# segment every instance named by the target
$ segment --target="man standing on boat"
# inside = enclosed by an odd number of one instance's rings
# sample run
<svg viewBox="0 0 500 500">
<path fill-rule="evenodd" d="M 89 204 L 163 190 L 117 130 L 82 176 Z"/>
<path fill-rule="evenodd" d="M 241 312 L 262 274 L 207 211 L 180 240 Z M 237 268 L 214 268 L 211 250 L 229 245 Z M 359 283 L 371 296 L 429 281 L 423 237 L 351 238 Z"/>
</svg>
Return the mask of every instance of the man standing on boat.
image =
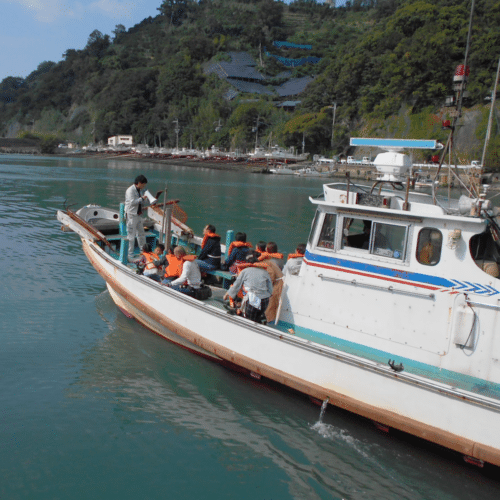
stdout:
<svg viewBox="0 0 500 500">
<path fill-rule="evenodd" d="M 142 214 L 147 198 L 145 194 L 145 188 L 147 184 L 147 179 L 144 175 L 140 175 L 135 178 L 134 184 L 127 189 L 125 195 L 125 207 L 127 232 L 129 245 L 128 250 L 128 260 L 133 262 L 135 243 L 135 238 L 137 238 L 140 249 L 146 244 L 146 240 L 143 223 Z"/>
</svg>

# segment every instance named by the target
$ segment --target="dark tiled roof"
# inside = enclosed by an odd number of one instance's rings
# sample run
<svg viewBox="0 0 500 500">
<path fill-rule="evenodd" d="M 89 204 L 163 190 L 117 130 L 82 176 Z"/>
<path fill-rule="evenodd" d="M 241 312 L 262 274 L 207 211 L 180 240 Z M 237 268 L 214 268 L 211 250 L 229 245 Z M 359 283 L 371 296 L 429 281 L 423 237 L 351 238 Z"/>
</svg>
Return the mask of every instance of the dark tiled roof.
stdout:
<svg viewBox="0 0 500 500">
<path fill-rule="evenodd" d="M 300 93 L 305 89 L 308 84 L 314 80 L 314 78 L 309 76 L 305 76 L 307 77 L 295 78 L 290 80 L 275 88 L 278 94 L 278 95 L 283 97 L 288 96 L 296 95 Z"/>
<path fill-rule="evenodd" d="M 208 74 L 215 73 L 222 78 L 237 78 L 263 81 L 267 79 L 255 69 L 255 67 L 221 61 L 217 63 L 213 63 L 206 68 L 205 73 Z"/>
<path fill-rule="evenodd" d="M 226 80 L 237 89 L 241 92 L 262 94 L 263 95 L 272 95 L 274 94 L 273 90 L 259 83 L 251 82 L 244 81 L 232 78 L 227 78 Z"/>
</svg>

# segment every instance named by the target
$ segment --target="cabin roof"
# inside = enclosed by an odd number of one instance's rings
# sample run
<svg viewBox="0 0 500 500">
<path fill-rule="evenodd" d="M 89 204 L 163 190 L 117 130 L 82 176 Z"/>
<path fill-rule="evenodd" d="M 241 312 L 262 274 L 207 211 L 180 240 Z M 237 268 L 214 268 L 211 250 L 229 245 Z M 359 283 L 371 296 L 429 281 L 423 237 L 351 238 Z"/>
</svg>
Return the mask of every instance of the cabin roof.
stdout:
<svg viewBox="0 0 500 500">
<path fill-rule="evenodd" d="M 347 188 L 345 183 L 324 184 L 324 195 L 320 198 L 310 198 L 311 203 L 326 207 L 334 207 L 340 213 L 363 214 L 367 217 L 381 217 L 396 220 L 422 220 L 426 218 L 431 218 L 445 220 L 451 220 L 461 224 L 486 225 L 484 218 L 464 215 L 459 212 L 459 200 L 449 200 L 438 196 L 438 204 L 434 204 L 431 195 L 423 193 L 410 192 L 408 197 L 409 205 L 408 211 L 403 209 L 405 193 L 401 191 L 382 190 L 380 194 L 370 193 L 370 187 L 349 185 L 349 203 L 346 203 Z M 447 213 L 449 209 L 454 213 Z"/>
</svg>

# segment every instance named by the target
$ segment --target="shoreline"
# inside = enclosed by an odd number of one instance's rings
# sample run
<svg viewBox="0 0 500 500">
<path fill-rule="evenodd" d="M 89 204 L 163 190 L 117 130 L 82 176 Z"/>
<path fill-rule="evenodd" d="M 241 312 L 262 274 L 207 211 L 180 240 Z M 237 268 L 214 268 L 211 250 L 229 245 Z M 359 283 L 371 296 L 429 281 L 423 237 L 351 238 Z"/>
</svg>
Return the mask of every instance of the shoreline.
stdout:
<svg viewBox="0 0 500 500">
<path fill-rule="evenodd" d="M 224 160 L 220 158 L 214 159 L 184 158 L 161 157 L 156 155 L 120 154 L 101 153 L 97 152 L 87 153 L 66 153 L 50 155 L 39 155 L 42 156 L 55 156 L 63 158 L 79 158 L 105 160 L 133 161 L 192 167 L 206 168 L 215 170 L 240 171 L 255 173 L 270 174 L 269 169 L 275 167 L 278 162 L 256 161 L 241 160 L 241 161 Z M 299 168 L 310 167 L 313 163 L 309 161 L 303 161 L 289 164 L 287 165 Z"/>
<path fill-rule="evenodd" d="M 244 160 L 236 161 L 222 159 L 218 157 L 213 159 L 164 157 L 155 154 L 147 155 L 132 153 L 121 153 L 91 152 L 40 154 L 36 152 L 24 153 L 0 152 L 0 157 L 4 154 L 9 155 L 13 154 L 30 155 L 34 156 L 70 159 L 74 158 L 104 160 L 131 161 L 195 168 L 203 168 L 222 171 L 237 171 L 267 175 L 293 175 L 291 174 L 274 174 L 268 170 L 280 165 L 297 169 L 311 167 L 314 163 L 309 160 L 287 164 L 275 161 L 254 161 Z M 305 175 L 302 177 L 324 179 L 334 178 L 345 179 L 347 173 L 351 179 L 372 182 L 376 180 L 377 173 L 374 166 L 360 165 L 349 165 L 337 163 L 333 172 L 329 172 L 326 167 L 319 171 L 324 175 L 318 176 Z M 500 189 L 500 174 L 489 174 L 492 178 L 489 183 L 489 190 L 496 191 Z M 440 175 L 441 180 L 440 187 L 446 186 L 448 181 L 448 175 L 445 169 Z M 429 164 L 428 173 L 430 174 L 433 166 Z M 454 183 L 452 179 L 452 188 Z"/>
</svg>

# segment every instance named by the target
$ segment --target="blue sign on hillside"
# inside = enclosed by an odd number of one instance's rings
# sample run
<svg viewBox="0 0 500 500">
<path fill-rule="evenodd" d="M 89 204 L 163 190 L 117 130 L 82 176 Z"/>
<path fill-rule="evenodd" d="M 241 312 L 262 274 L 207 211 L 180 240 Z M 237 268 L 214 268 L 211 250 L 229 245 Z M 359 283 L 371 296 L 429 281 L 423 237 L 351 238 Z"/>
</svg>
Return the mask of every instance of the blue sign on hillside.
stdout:
<svg viewBox="0 0 500 500">
<path fill-rule="evenodd" d="M 393 148 L 402 149 L 406 148 L 413 149 L 442 149 L 443 145 L 439 141 L 433 140 L 400 139 L 365 138 L 350 138 L 350 146 L 363 146 L 393 149 Z"/>
</svg>

